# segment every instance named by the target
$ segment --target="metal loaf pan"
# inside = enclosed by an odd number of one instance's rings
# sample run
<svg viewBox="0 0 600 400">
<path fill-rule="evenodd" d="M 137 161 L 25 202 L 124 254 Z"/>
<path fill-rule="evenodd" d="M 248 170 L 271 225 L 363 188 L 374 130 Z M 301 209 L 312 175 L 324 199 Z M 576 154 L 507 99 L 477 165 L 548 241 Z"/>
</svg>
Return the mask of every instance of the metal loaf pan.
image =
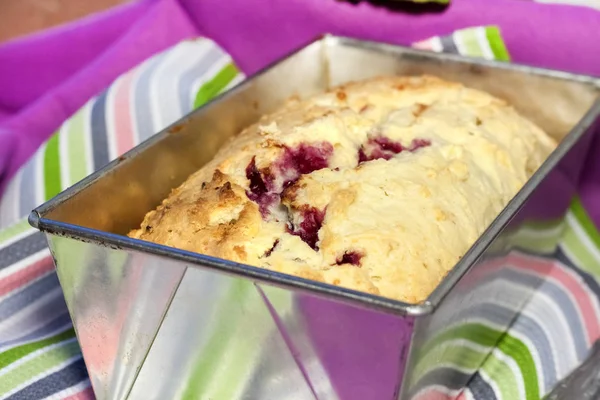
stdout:
<svg viewBox="0 0 600 400">
<path fill-rule="evenodd" d="M 169 127 L 32 212 L 29 223 L 46 233 L 97 399 L 351 399 L 376 399 L 419 398 L 433 383 L 457 389 L 465 384 L 553 266 L 551 262 L 539 262 L 555 257 L 556 244 L 523 248 L 520 234 L 538 223 L 560 225 L 571 200 L 588 148 L 598 124 L 598 82 L 593 78 L 511 64 L 486 61 L 325 35 L 265 70 Z M 504 99 L 560 141 L 560 145 L 423 304 L 409 304 L 137 240 L 125 236 L 185 178 L 206 163 L 226 140 L 292 95 L 305 96 L 345 82 L 385 74 L 414 74 L 429 73 L 486 91 Z M 461 339 L 483 336 L 485 344 L 475 351 L 458 345 Z M 445 368 L 451 364 L 470 365 L 458 372 Z M 493 321 L 494 330 L 484 330 L 486 321 Z M 467 356 L 470 363 L 459 362 Z"/>
</svg>

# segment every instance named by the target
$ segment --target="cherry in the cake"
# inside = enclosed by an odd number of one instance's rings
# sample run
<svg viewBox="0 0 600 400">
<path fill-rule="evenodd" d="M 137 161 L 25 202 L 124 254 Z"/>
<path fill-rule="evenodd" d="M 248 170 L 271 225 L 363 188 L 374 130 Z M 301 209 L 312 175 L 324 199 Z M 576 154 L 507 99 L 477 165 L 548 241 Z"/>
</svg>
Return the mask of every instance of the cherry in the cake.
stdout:
<svg viewBox="0 0 600 400">
<path fill-rule="evenodd" d="M 378 137 L 370 139 L 378 146 L 380 151 L 388 153 L 397 154 L 401 152 L 406 149 L 398 142 L 395 142 L 386 137 L 382 136 L 378 136 Z"/>
<path fill-rule="evenodd" d="M 430 146 L 431 142 L 426 139 L 413 139 L 410 145 L 405 147 L 401 143 L 393 141 L 384 136 L 370 137 L 367 142 L 358 150 L 358 162 L 361 163 L 378 159 L 382 159 L 389 160 L 395 155 L 405 151 L 414 151 L 420 148 Z"/>
<path fill-rule="evenodd" d="M 327 167 L 329 158 L 333 152 L 333 146 L 327 142 L 323 142 L 315 145 L 300 144 L 297 148 L 286 148 L 284 159 L 286 164 L 296 170 L 301 174 L 308 174 L 314 171 L 322 169 Z"/>
<path fill-rule="evenodd" d="M 269 257 L 272 253 L 279 243 L 279 239 L 276 239 L 272 247 L 269 249 L 264 253 L 264 257 Z"/>
<path fill-rule="evenodd" d="M 248 198 L 258 204 L 261 214 L 265 219 L 269 214 L 269 209 L 280 200 L 280 196 L 286 188 L 292 185 L 303 175 L 327 167 L 329 158 L 333 152 L 333 146 L 327 142 L 308 144 L 303 143 L 295 147 L 284 146 L 283 154 L 272 164 L 267 168 L 259 170 L 256 165 L 256 160 L 254 156 L 246 168 L 246 177 L 249 181 L 249 188 L 246 192 Z"/>
<path fill-rule="evenodd" d="M 250 181 L 249 188 L 250 196 L 258 198 L 268 192 L 266 185 L 260 172 L 256 166 L 256 161 L 254 156 L 246 169 L 246 178 Z M 254 201 L 256 200 L 252 199 Z"/>
<path fill-rule="evenodd" d="M 317 241 L 318 243 L 318 233 L 322 226 L 325 215 L 325 210 L 320 210 L 314 207 L 306 207 L 301 210 L 301 222 L 296 226 L 288 226 L 288 232 L 293 235 L 298 236 L 314 250 L 318 250 Z"/>
<path fill-rule="evenodd" d="M 410 146 L 409 145 L 408 151 L 414 151 L 420 148 L 427 147 L 431 145 L 431 141 L 430 141 L 426 139 L 413 139 Z"/>
<path fill-rule="evenodd" d="M 359 164 L 369 161 L 369 156 L 368 158 L 362 146 L 361 147 L 358 152 L 358 160 Z"/>
<path fill-rule="evenodd" d="M 343 255 L 342 256 L 337 258 L 336 263 L 338 265 L 349 264 L 357 266 L 361 266 L 360 262 L 363 256 L 363 254 L 359 252 L 355 251 L 345 251 Z"/>
<path fill-rule="evenodd" d="M 333 152 L 333 146 L 327 142 L 323 142 L 316 144 L 305 144 L 303 143 L 296 147 L 285 147 L 284 154 L 276 163 L 282 175 L 286 178 L 283 184 L 284 189 L 288 187 L 297 181 L 301 175 L 307 174 L 328 167 L 328 160 Z"/>
<path fill-rule="evenodd" d="M 256 163 L 254 156 L 246 168 L 246 176 L 249 181 L 249 188 L 246 192 L 247 197 L 258 204 L 261 214 L 264 216 L 268 215 L 268 209 L 278 198 L 277 194 L 270 193 L 269 188 L 272 184 L 272 177 L 268 173 L 265 180 L 265 174 L 258 170 Z"/>
</svg>

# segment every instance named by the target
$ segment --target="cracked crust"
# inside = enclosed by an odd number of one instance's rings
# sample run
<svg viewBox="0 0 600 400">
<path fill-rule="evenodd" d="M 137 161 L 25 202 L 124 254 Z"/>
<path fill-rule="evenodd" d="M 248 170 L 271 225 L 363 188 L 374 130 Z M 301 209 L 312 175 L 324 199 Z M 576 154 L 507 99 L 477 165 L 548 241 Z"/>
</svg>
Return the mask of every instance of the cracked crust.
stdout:
<svg viewBox="0 0 600 400">
<path fill-rule="evenodd" d="M 153 211 L 147 214 L 140 228 L 131 232 L 129 236 L 413 303 L 424 300 L 555 147 L 554 141 L 502 101 L 487 94 L 429 76 L 416 77 L 386 77 L 348 84 L 303 101 L 293 99 L 243 132 L 222 148 L 210 163 L 192 175 Z"/>
</svg>

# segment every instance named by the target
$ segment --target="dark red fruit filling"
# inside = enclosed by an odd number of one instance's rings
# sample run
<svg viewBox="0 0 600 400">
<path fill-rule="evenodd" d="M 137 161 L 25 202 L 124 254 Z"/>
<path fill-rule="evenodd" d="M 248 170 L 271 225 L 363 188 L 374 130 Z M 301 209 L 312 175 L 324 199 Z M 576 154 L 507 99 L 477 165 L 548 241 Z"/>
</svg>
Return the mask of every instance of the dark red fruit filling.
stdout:
<svg viewBox="0 0 600 400">
<path fill-rule="evenodd" d="M 369 161 L 369 159 L 365 153 L 362 146 L 360 147 L 358 154 L 358 160 L 359 164 Z"/>
<path fill-rule="evenodd" d="M 258 198 L 268 192 L 266 185 L 261 174 L 257 169 L 255 161 L 255 157 L 253 157 L 250 163 L 246 168 L 246 178 L 250 180 L 249 191 L 248 197 L 252 199 L 250 200 L 256 201 L 255 198 Z"/>
<path fill-rule="evenodd" d="M 317 241 L 318 243 L 318 233 L 322 225 L 325 215 L 325 210 L 321 211 L 313 207 L 307 207 L 301 211 L 302 217 L 300 224 L 296 227 L 291 224 L 288 227 L 288 232 L 293 235 L 298 236 L 314 250 L 318 250 Z"/>
<path fill-rule="evenodd" d="M 364 255 L 360 253 L 355 251 L 346 251 L 342 256 L 337 258 L 336 263 L 338 265 L 349 264 L 357 266 L 360 266 L 360 262 L 363 256 Z"/>
<path fill-rule="evenodd" d="M 272 247 L 264 253 L 264 257 L 269 257 L 272 253 L 276 247 L 279 243 L 279 239 L 276 239 Z"/>
<path fill-rule="evenodd" d="M 264 217 L 268 216 L 270 207 L 279 201 L 279 197 L 284 189 L 296 182 L 302 174 L 307 174 L 320 169 L 328 167 L 328 159 L 333 152 L 333 146 L 330 143 L 324 142 L 314 145 L 301 144 L 296 148 L 284 147 L 284 154 L 268 168 L 258 170 L 254 156 L 246 168 L 246 177 L 250 181 L 249 189 L 246 193 L 249 199 L 257 203 L 261 213 Z M 283 176 L 283 181 L 280 188 L 276 183 L 276 177 Z"/>
<path fill-rule="evenodd" d="M 301 175 L 306 174 L 328 167 L 328 160 L 333 152 L 333 146 L 329 143 L 323 142 L 317 145 L 300 144 L 298 147 L 294 148 L 285 147 L 284 153 L 280 160 L 277 161 L 276 164 L 281 173 L 286 179 L 283 185 L 284 189 L 297 181 Z"/>
<path fill-rule="evenodd" d="M 420 148 L 430 146 L 431 142 L 425 139 L 414 139 L 409 146 L 405 147 L 400 142 L 395 142 L 384 136 L 379 136 L 374 138 L 373 137 L 369 138 L 366 144 L 359 149 L 358 156 L 359 164 L 365 162 L 378 159 L 383 159 L 388 160 L 396 154 L 398 154 L 404 151 L 414 151 Z"/>
<path fill-rule="evenodd" d="M 430 141 L 426 139 L 413 139 L 409 148 L 407 149 L 410 151 L 414 151 L 420 148 L 427 147 L 431 145 Z"/>
<path fill-rule="evenodd" d="M 406 149 L 399 143 L 393 141 L 386 137 L 380 136 L 370 140 L 378 146 L 380 150 L 386 152 L 390 152 L 394 154 L 397 154 L 401 152 Z"/>
<path fill-rule="evenodd" d="M 255 157 L 253 157 L 246 169 L 246 178 L 250 181 L 249 190 L 245 192 L 249 199 L 255 202 L 259 205 L 260 213 L 264 216 L 268 215 L 268 208 L 277 201 L 278 195 L 274 193 L 270 193 L 270 186 L 272 186 L 273 178 L 268 170 L 261 173 L 256 166 Z"/>
</svg>

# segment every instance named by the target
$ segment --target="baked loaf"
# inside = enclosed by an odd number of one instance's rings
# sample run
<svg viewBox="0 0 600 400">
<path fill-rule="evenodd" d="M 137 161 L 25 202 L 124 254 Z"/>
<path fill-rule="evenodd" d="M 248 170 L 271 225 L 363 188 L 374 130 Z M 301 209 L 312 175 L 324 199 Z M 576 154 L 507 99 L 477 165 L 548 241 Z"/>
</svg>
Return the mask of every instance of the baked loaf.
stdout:
<svg viewBox="0 0 600 400">
<path fill-rule="evenodd" d="M 485 93 L 429 76 L 415 77 L 385 77 L 347 84 L 303 101 L 292 99 L 279 110 L 264 117 L 225 145 L 210 163 L 192 175 L 153 211 L 147 214 L 139 229 L 129 233 L 132 237 L 413 303 L 424 300 L 475 241 L 555 147 L 555 141 L 504 102 Z"/>
</svg>

